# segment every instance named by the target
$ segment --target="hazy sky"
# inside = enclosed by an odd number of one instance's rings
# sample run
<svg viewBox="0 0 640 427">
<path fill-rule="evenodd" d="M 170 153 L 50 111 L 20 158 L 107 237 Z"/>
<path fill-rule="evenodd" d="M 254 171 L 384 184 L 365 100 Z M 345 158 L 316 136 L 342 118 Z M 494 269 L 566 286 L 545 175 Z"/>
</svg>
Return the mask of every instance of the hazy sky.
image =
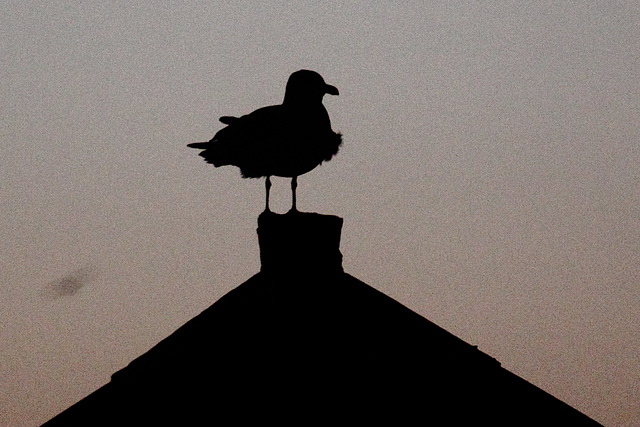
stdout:
<svg viewBox="0 0 640 427">
<path fill-rule="evenodd" d="M 238 169 L 207 166 L 186 143 L 210 139 L 221 126 L 218 116 L 244 114 L 262 106 L 281 103 L 288 74 L 302 68 L 318 71 L 341 95 L 324 99 L 335 130 L 344 133 L 344 147 L 332 161 L 299 178 L 298 208 L 344 217 L 342 248 L 345 270 L 499 360 L 503 366 L 606 425 L 630 426 L 640 418 L 640 7 L 639 1 L 508 1 L 346 2 L 85 1 L 5 1 L 0 16 L 0 154 L 0 426 L 37 426 L 109 381 L 109 377 L 260 269 L 255 220 L 265 204 L 262 180 L 241 180 Z M 290 205 L 289 180 L 276 178 L 272 189 L 274 210 L 284 213 Z"/>
</svg>

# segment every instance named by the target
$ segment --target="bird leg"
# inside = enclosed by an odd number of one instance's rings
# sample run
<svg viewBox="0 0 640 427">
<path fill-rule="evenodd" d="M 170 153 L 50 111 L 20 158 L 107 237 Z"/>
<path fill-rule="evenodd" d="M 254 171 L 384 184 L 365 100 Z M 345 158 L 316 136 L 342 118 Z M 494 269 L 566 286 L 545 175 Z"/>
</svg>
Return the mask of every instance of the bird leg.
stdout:
<svg viewBox="0 0 640 427">
<path fill-rule="evenodd" d="M 265 212 L 270 212 L 269 203 L 269 197 L 270 189 L 272 184 L 270 178 L 270 176 L 267 176 L 265 181 L 266 193 L 266 205 Z"/>
<path fill-rule="evenodd" d="M 291 183 L 292 195 L 292 206 L 291 211 L 297 211 L 296 202 L 296 196 L 297 180 L 297 176 L 293 176 Z"/>
</svg>

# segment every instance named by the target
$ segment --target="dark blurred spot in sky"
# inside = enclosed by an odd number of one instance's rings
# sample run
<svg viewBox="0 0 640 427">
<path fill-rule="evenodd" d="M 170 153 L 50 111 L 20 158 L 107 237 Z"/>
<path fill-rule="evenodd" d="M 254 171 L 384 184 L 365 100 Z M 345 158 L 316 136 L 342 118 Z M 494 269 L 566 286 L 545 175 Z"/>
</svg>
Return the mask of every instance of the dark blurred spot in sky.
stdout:
<svg viewBox="0 0 640 427">
<path fill-rule="evenodd" d="M 95 269 L 88 267 L 84 267 L 73 271 L 53 281 L 49 282 L 46 286 L 45 293 L 55 299 L 56 298 L 72 296 L 78 293 L 79 290 L 96 278 L 99 275 Z"/>
</svg>

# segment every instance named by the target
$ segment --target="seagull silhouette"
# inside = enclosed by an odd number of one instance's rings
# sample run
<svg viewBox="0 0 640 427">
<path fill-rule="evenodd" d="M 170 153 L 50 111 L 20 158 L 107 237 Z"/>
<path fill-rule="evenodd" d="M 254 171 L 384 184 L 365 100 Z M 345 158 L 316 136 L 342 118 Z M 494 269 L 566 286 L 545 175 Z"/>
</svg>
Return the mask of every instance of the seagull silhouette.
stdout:
<svg viewBox="0 0 640 427">
<path fill-rule="evenodd" d="M 323 162 L 329 160 L 337 153 L 342 142 L 342 135 L 332 130 L 328 113 L 322 103 L 324 94 L 339 95 L 337 87 L 326 84 L 320 74 L 309 70 L 301 70 L 293 73 L 288 80 L 282 104 L 264 107 L 241 117 L 222 116 L 219 120 L 227 126 L 217 132 L 209 142 L 188 143 L 188 147 L 204 150 L 198 154 L 215 167 L 230 165 L 239 167 L 243 178 L 254 178 L 265 177 L 266 197 L 266 206 L 265 211 L 269 211 L 269 193 L 271 185 L 270 176 L 291 177 L 292 211 L 296 211 L 296 197 L 297 177 L 310 171 Z"/>
</svg>

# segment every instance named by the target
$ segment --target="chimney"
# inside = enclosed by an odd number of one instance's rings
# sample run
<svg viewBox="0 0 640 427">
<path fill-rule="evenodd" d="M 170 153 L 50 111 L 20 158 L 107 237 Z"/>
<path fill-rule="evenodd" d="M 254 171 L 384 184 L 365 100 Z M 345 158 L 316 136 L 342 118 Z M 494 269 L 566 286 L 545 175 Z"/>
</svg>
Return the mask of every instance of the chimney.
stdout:
<svg viewBox="0 0 640 427">
<path fill-rule="evenodd" d="M 339 249 L 343 219 L 339 217 L 314 213 L 305 213 L 294 211 L 284 214 L 278 214 L 266 211 L 258 217 L 258 226 L 257 230 L 260 248 L 261 272 L 267 274 L 294 278 L 304 275 L 323 275 L 343 272 L 342 263 L 342 255 Z"/>
</svg>

